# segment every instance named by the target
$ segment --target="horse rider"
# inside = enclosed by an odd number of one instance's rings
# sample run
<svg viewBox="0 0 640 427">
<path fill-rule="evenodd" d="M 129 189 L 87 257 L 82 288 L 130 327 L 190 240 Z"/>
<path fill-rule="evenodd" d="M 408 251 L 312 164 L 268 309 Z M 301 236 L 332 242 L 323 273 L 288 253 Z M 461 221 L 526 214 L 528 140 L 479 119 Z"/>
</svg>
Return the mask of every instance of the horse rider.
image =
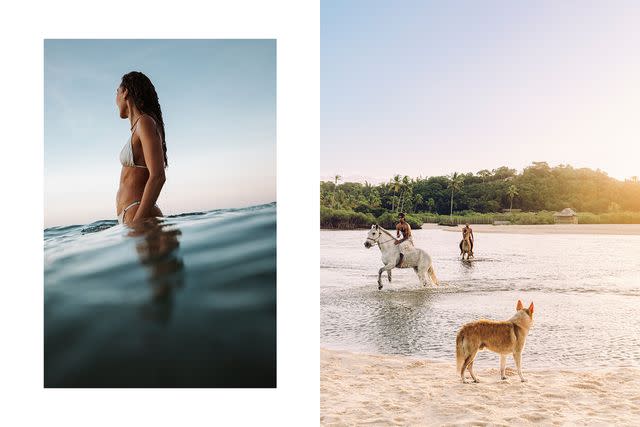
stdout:
<svg viewBox="0 0 640 427">
<path fill-rule="evenodd" d="M 399 249 L 400 251 L 400 255 L 398 263 L 397 262 L 396 267 L 401 267 L 404 256 L 404 252 L 406 252 L 409 245 L 412 247 L 414 246 L 410 225 L 405 221 L 405 213 L 399 213 L 398 217 L 400 222 L 396 225 L 397 238 L 399 239 L 394 242 L 395 245 L 401 245 Z"/>
<path fill-rule="evenodd" d="M 471 228 L 468 223 L 466 223 L 464 228 L 462 229 L 463 239 L 464 240 L 466 236 L 466 233 L 469 233 L 470 248 L 471 256 L 473 256 L 473 252 L 474 240 L 473 232 Z M 461 241 L 459 246 L 462 253 L 462 241 Z"/>
</svg>

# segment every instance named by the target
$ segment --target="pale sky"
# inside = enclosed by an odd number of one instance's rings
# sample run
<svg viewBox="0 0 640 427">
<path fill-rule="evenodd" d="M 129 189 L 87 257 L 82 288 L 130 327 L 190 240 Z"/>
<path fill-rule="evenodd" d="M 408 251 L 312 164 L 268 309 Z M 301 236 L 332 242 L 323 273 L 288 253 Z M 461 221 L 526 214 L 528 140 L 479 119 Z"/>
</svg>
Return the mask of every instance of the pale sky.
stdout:
<svg viewBox="0 0 640 427">
<path fill-rule="evenodd" d="M 120 119 L 115 102 L 115 92 L 123 75 L 130 71 L 141 71 L 151 79 L 158 93 L 165 124 L 169 166 L 166 171 L 167 179 L 158 203 L 165 215 L 268 203 L 276 200 L 276 40 L 44 40 L 44 150 L 45 226 L 83 224 L 102 219 L 116 219 L 115 200 L 120 174 L 119 152 L 130 135 L 129 119 Z"/>
<path fill-rule="evenodd" d="M 498 1 L 481 2 L 473 1 L 321 1 L 321 178 L 328 179 L 337 173 L 348 179 L 386 181 L 396 173 L 413 177 L 477 171 L 506 165 L 520 170 L 534 161 L 600 169 L 619 180 L 640 175 L 640 29 L 640 1 L 540 1 L 520 2 Z"/>
</svg>

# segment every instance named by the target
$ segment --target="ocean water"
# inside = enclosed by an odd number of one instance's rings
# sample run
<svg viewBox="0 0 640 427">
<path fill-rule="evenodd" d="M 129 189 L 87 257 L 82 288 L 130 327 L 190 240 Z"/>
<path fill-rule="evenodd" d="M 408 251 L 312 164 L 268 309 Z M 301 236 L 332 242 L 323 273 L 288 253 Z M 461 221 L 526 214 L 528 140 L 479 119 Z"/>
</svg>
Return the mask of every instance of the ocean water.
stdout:
<svg viewBox="0 0 640 427">
<path fill-rule="evenodd" d="M 392 284 L 383 273 L 383 290 L 377 290 L 377 271 L 382 266 L 379 247 L 364 248 L 367 231 L 321 231 L 321 344 L 328 348 L 372 353 L 405 355 L 454 362 L 455 337 L 462 324 L 482 318 L 503 320 L 513 316 L 518 298 L 527 306 L 532 300 L 535 305 L 534 324 L 529 333 L 523 357 L 523 367 L 583 369 L 593 367 L 640 366 L 640 243 L 639 235 L 521 234 L 475 233 L 475 259 L 469 262 L 460 260 L 458 246 L 462 233 L 431 229 L 414 231 L 415 244 L 431 255 L 440 286 L 422 287 L 412 269 L 393 270 Z M 499 356 L 486 350 L 477 356 L 477 366 L 495 368 L 499 366 Z M 513 366 L 512 358 L 508 358 L 508 366 Z"/>
<path fill-rule="evenodd" d="M 192 213 L 150 221 L 132 228 L 113 221 L 99 221 L 92 224 L 49 228 L 44 231 L 44 383 L 46 387 L 276 387 L 276 203 L 255 207 Z"/>
</svg>

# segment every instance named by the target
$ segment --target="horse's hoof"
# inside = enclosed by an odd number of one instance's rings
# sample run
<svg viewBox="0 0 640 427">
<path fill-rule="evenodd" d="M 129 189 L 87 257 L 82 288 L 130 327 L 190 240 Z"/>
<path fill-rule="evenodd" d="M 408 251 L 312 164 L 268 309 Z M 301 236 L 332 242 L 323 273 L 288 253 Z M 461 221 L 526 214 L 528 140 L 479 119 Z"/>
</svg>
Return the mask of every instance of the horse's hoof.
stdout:
<svg viewBox="0 0 640 427">
<path fill-rule="evenodd" d="M 381 284 L 378 285 L 378 290 L 381 290 L 383 287 L 383 285 Z"/>
</svg>

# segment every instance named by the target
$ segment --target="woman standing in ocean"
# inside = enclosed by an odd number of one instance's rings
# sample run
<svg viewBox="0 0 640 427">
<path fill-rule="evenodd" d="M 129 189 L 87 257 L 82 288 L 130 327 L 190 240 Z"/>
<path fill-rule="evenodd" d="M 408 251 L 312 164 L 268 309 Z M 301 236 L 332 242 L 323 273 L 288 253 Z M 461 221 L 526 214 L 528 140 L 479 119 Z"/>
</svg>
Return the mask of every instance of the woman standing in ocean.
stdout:
<svg viewBox="0 0 640 427">
<path fill-rule="evenodd" d="M 160 106 L 155 88 L 147 76 L 140 72 L 134 71 L 124 75 L 116 93 L 116 103 L 118 107 L 120 118 L 129 118 L 131 133 L 120 154 L 122 168 L 119 187 L 116 198 L 116 211 L 119 223 L 128 224 L 142 218 L 163 216 L 156 203 L 166 179 L 164 171 L 168 164 L 166 152 L 165 130 Z"/>
</svg>

